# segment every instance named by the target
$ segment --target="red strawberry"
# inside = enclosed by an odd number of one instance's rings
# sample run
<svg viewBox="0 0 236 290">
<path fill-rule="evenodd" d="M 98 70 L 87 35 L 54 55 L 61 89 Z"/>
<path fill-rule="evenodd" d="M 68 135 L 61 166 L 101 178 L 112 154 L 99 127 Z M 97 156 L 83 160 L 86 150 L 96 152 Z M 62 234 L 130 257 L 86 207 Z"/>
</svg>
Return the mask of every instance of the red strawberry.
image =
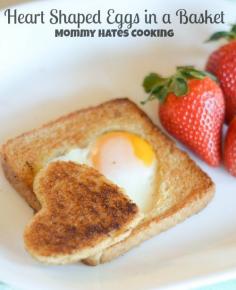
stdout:
<svg viewBox="0 0 236 290">
<path fill-rule="evenodd" d="M 210 55 L 206 67 L 207 70 L 215 74 L 219 80 L 221 86 L 225 97 L 226 107 L 226 121 L 228 124 L 236 113 L 236 25 L 233 25 L 231 30 L 228 32 L 223 31 L 214 33 L 208 41 L 217 40 L 223 38 L 227 39 L 230 42 L 221 47 Z"/>
<path fill-rule="evenodd" d="M 236 114 L 236 48 L 235 46 L 235 50 L 225 55 L 222 58 L 219 63 L 217 74 L 217 76 L 219 80 L 225 97 L 226 113 L 226 122 L 229 124 L 233 118 Z"/>
<path fill-rule="evenodd" d="M 208 59 L 206 66 L 206 70 L 216 75 L 216 74 L 218 70 L 219 61 L 226 55 L 230 54 L 231 52 L 236 50 L 236 40 L 233 40 L 228 43 L 222 46 L 218 49 L 212 53 Z"/>
<path fill-rule="evenodd" d="M 146 77 L 143 84 L 145 91 L 150 94 L 148 100 L 156 98 L 161 101 L 159 109 L 161 123 L 167 131 L 186 145 L 196 153 L 206 162 L 212 166 L 219 166 L 221 158 L 221 141 L 222 127 L 224 119 L 225 108 L 223 95 L 221 90 L 217 83 L 209 77 L 206 72 L 199 71 L 191 67 L 178 67 L 176 74 L 168 78 L 164 78 L 157 74 L 153 73 Z"/>
<path fill-rule="evenodd" d="M 224 150 L 224 160 L 225 166 L 230 173 L 234 176 L 236 177 L 236 115 L 231 122 L 228 129 L 225 141 Z"/>
</svg>

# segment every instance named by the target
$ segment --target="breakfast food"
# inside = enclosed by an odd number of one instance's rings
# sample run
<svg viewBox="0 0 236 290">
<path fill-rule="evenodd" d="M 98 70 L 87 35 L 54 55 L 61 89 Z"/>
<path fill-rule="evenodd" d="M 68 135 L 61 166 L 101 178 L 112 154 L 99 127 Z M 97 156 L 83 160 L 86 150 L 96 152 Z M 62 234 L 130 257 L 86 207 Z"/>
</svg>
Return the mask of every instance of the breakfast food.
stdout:
<svg viewBox="0 0 236 290">
<path fill-rule="evenodd" d="M 2 162 L 5 174 L 11 183 L 26 200 L 30 206 L 40 213 L 42 202 L 38 196 L 40 175 L 47 179 L 48 170 L 53 166 L 57 167 L 62 163 L 76 164 L 85 163 L 90 167 L 95 167 L 116 184 L 120 185 L 138 207 L 143 217 L 127 237 L 123 236 L 123 229 L 120 234 L 121 240 L 84 259 L 83 262 L 94 265 L 108 261 L 124 253 L 141 242 L 175 225 L 204 208 L 214 195 L 214 185 L 210 178 L 183 152 L 156 127 L 144 112 L 128 99 L 115 99 L 94 107 L 78 111 L 63 117 L 40 128 L 24 134 L 7 142 L 2 148 Z M 58 190 L 60 190 L 60 182 L 58 181 Z M 125 214 L 125 222 L 129 221 Z M 66 182 L 70 187 L 69 178 Z M 102 218 L 98 212 L 98 219 Z M 26 241 L 28 236 L 26 231 Z M 29 249 L 31 244 L 27 244 Z M 147 186 L 148 182 L 152 185 Z M 54 207 L 56 216 L 57 212 Z M 47 191 L 48 187 L 43 191 Z"/>
<path fill-rule="evenodd" d="M 93 144 L 83 149 L 79 148 L 70 151 L 63 156 L 56 158 L 56 160 L 71 161 L 81 164 L 86 164 L 95 168 L 113 182 L 124 189 L 129 196 L 141 209 L 146 210 L 150 208 L 152 200 L 152 185 L 154 181 L 157 163 L 153 149 L 144 139 L 133 133 L 121 131 L 110 131 L 112 132 L 107 132 L 98 137 Z"/>
<path fill-rule="evenodd" d="M 168 132 L 186 145 L 201 157 L 207 163 L 212 166 L 219 166 L 221 159 L 221 143 L 222 129 L 225 111 L 224 98 L 221 90 L 217 83 L 209 77 L 207 73 L 202 71 L 197 70 L 192 67 L 177 67 L 176 74 L 168 78 L 164 78 L 157 74 L 153 73 L 146 77 L 143 84 L 145 91 L 150 94 L 147 101 L 156 98 L 161 102 L 159 108 L 159 114 L 161 122 L 164 127 Z"/>
<path fill-rule="evenodd" d="M 236 63 L 236 25 L 233 25 L 230 31 L 222 31 L 214 33 L 210 38 L 209 41 L 213 41 L 221 39 L 225 39 L 229 42 L 219 48 L 210 55 L 206 65 L 206 69 L 216 75 L 219 81 L 223 91 L 225 97 L 226 107 L 226 121 L 229 125 L 230 122 L 236 114 L 236 69 L 235 71 Z"/>
<path fill-rule="evenodd" d="M 109 246 L 128 236 L 132 228 L 136 226 L 141 217 L 137 206 L 129 200 L 120 188 L 110 182 L 96 170 L 85 165 L 81 165 L 71 162 L 57 161 L 49 164 L 38 173 L 34 181 L 33 189 L 43 208 L 35 215 L 26 229 L 24 237 L 27 250 L 40 261 L 55 264 L 63 264 L 77 261 L 97 253 Z"/>
<path fill-rule="evenodd" d="M 232 120 L 235 115 L 236 117 L 236 63 L 236 45 L 235 48 L 230 54 L 226 54 L 219 63 L 219 68 L 217 74 L 217 76 L 220 82 L 223 92 L 224 92 L 226 108 L 226 123 L 228 123 L 229 124 Z"/>
<path fill-rule="evenodd" d="M 236 115 L 231 122 L 228 129 L 226 136 L 224 147 L 224 162 L 225 166 L 227 169 L 232 175 L 236 177 Z"/>
</svg>

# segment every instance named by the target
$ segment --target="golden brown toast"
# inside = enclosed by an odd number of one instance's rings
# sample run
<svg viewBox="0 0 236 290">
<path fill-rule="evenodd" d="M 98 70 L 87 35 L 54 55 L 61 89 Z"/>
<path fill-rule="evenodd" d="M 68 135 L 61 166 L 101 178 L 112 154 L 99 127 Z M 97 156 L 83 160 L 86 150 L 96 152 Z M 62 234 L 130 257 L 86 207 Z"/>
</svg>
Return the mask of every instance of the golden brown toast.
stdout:
<svg viewBox="0 0 236 290">
<path fill-rule="evenodd" d="M 52 159 L 62 155 L 74 148 L 83 148 L 87 147 L 102 134 L 109 131 L 127 131 L 138 135 L 145 139 L 153 148 L 157 161 L 155 184 L 153 186 L 152 208 L 145 214 L 144 218 L 132 232 L 129 237 L 91 257 L 85 260 L 86 263 L 95 265 L 101 262 L 105 262 L 125 252 L 142 241 L 172 226 L 199 211 L 209 202 L 213 195 L 214 185 L 210 178 L 192 161 L 188 155 L 176 147 L 174 143 L 157 128 L 143 111 L 136 105 L 128 99 L 115 99 L 94 107 L 78 111 L 63 117 L 40 128 L 24 134 L 7 142 L 2 148 L 2 162 L 5 173 L 10 182 L 16 189 L 36 211 L 40 209 L 40 203 L 33 191 L 33 183 L 35 175 L 42 168 Z"/>
<path fill-rule="evenodd" d="M 136 205 L 131 201 L 127 197 L 120 188 L 109 181 L 96 170 L 85 165 L 79 165 L 72 162 L 66 162 L 59 161 L 53 162 L 48 165 L 38 173 L 35 179 L 33 188 L 42 208 L 33 218 L 25 231 L 24 237 L 26 248 L 34 257 L 43 262 L 61 264 L 77 261 L 99 252 L 128 235 L 133 227 L 136 226 L 140 218 L 139 211 Z"/>
<path fill-rule="evenodd" d="M 192 193 L 187 196 L 182 200 L 172 201 L 168 206 L 168 202 L 166 205 L 166 210 L 161 214 L 156 214 L 152 213 L 148 218 L 148 216 L 142 221 L 134 228 L 129 236 L 117 243 L 107 248 L 101 252 L 85 259 L 83 261 L 85 264 L 93 266 L 103 263 L 108 262 L 117 257 L 125 253 L 134 247 L 160 233 L 169 229 L 179 223 L 183 221 L 187 218 L 197 213 L 205 207 L 209 202 L 212 198 L 214 193 L 214 186 L 209 185 L 209 188 L 205 191 L 201 191 L 201 193 Z"/>
</svg>

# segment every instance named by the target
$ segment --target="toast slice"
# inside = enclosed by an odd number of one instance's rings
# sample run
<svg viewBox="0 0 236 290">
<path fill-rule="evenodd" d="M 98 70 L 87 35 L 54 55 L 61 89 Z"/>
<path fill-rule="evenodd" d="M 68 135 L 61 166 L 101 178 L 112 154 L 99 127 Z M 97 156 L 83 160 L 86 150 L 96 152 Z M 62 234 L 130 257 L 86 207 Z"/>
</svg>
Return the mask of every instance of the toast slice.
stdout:
<svg viewBox="0 0 236 290">
<path fill-rule="evenodd" d="M 110 131 L 127 131 L 135 134 L 145 139 L 153 148 L 157 162 L 153 192 L 152 206 L 149 211 L 145 213 L 143 218 L 132 232 L 129 237 L 91 257 L 83 261 L 89 264 L 96 264 L 107 261 L 125 252 L 142 241 L 170 227 L 201 210 L 212 198 L 214 191 L 214 183 L 190 158 L 187 154 L 178 149 L 173 142 L 158 129 L 141 109 L 131 101 L 127 99 L 115 99 L 94 107 L 78 111 L 63 117 L 40 128 L 29 132 L 7 142 L 2 148 L 2 163 L 6 176 L 19 193 L 24 197 L 31 207 L 38 211 L 41 206 L 33 190 L 33 182 L 36 174 L 41 169 L 51 160 L 60 156 L 75 148 L 86 148 L 99 136 Z"/>
<path fill-rule="evenodd" d="M 210 185 L 206 191 L 199 193 L 192 193 L 185 197 L 182 201 L 174 202 L 173 201 L 168 205 L 166 207 L 162 214 L 158 214 L 153 217 L 147 217 L 134 228 L 129 236 L 99 253 L 83 260 L 84 263 L 91 266 L 95 266 L 99 264 L 108 262 L 119 256 L 124 254 L 134 247 L 151 238 L 173 227 L 179 223 L 183 221 L 194 214 L 196 214 L 206 206 L 212 198 L 214 194 L 214 187 Z M 160 207 L 161 210 L 161 204 Z"/>
<path fill-rule="evenodd" d="M 109 246 L 128 236 L 132 228 L 136 226 L 140 218 L 138 207 L 126 196 L 120 188 L 110 182 L 96 170 L 85 165 L 80 165 L 70 162 L 56 161 L 49 164 L 38 173 L 35 178 L 33 188 L 36 195 L 42 207 L 40 211 L 33 217 L 30 223 L 26 228 L 24 236 L 25 244 L 26 248 L 34 257 L 43 262 L 54 264 L 63 264 L 77 261 L 97 253 Z"/>
</svg>

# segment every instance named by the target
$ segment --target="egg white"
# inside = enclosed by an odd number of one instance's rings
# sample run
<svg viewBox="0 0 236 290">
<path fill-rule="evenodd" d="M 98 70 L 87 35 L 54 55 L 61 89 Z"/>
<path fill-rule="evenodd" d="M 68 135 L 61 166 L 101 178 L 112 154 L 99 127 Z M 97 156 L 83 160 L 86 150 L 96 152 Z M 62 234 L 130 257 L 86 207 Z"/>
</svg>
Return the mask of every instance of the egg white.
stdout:
<svg viewBox="0 0 236 290">
<path fill-rule="evenodd" d="M 151 165 L 147 166 L 134 154 L 132 147 L 129 141 L 124 139 L 122 139 L 117 142 L 109 142 L 102 148 L 103 152 L 101 152 L 103 157 L 101 161 L 101 168 L 97 169 L 108 179 L 122 188 L 132 201 L 135 202 L 142 212 L 145 212 L 149 210 L 151 206 L 153 197 L 153 185 L 157 163 L 154 159 Z M 72 149 L 64 155 L 56 158 L 50 162 L 59 160 L 64 161 L 71 161 L 80 164 L 85 164 L 94 167 L 91 160 L 90 155 L 91 147 L 81 149 L 81 148 Z"/>
</svg>

